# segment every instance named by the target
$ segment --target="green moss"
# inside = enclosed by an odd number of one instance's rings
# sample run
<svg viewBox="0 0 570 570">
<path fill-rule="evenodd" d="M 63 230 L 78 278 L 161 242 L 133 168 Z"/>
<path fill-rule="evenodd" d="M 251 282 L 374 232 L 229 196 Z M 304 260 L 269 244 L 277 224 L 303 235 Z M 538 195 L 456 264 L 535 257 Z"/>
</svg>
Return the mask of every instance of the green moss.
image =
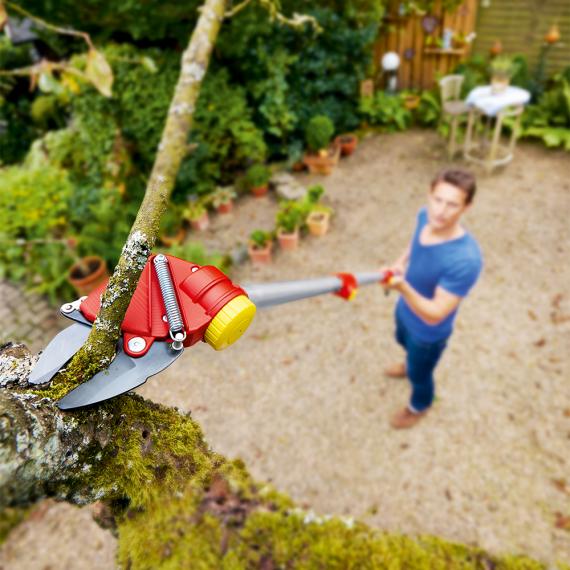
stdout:
<svg viewBox="0 0 570 570">
<path fill-rule="evenodd" d="M 166 493 L 175 492 L 191 483 L 200 487 L 206 485 L 217 466 L 223 464 L 223 459 L 208 448 L 199 425 L 176 410 L 149 403 L 136 396 L 123 396 L 101 404 L 100 414 L 106 425 L 94 427 L 112 435 L 112 439 L 103 445 L 95 444 L 84 453 L 84 460 L 96 464 L 96 468 L 81 476 L 81 484 L 96 488 L 108 499 L 127 500 L 131 509 L 144 508 L 158 492 Z M 75 417 L 82 422 L 82 413 L 89 419 L 89 411 L 75 413 Z"/>
<path fill-rule="evenodd" d="M 0 512 L 0 545 L 2 545 L 10 533 L 12 529 L 22 522 L 30 511 L 30 508 L 20 508 L 16 507 L 14 508 L 7 508 Z"/>
</svg>

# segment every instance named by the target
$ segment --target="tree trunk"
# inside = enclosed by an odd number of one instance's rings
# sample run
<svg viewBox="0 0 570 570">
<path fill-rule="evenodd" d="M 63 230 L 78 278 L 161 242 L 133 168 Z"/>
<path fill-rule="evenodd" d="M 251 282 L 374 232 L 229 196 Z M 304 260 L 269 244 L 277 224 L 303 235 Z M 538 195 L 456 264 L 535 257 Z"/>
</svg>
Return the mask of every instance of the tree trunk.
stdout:
<svg viewBox="0 0 570 570">
<path fill-rule="evenodd" d="M 120 327 L 139 279 L 157 238 L 161 218 L 167 206 L 180 166 L 188 147 L 187 143 L 200 90 L 225 13 L 227 0 L 206 0 L 188 46 L 182 57 L 180 74 L 170 106 L 153 168 L 147 186 L 145 196 L 119 260 L 102 299 L 101 308 L 88 339 L 85 344 L 76 354 L 64 372 L 60 373 L 52 383 L 52 395 L 62 395 L 108 366 L 114 354 L 116 345 L 120 335 Z"/>
<path fill-rule="evenodd" d="M 32 391 L 27 379 L 36 359 L 21 345 L 0 349 L 0 434 L 0 511 L 8 507 L 29 505 L 40 497 L 50 496 L 77 504 L 99 501 L 98 522 L 118 535 L 118 560 L 120 567 L 132 570 L 169 568 L 228 569 L 324 568 L 328 570 L 352 568 L 455 568 L 480 570 L 526 568 L 536 570 L 547 567 L 523 557 L 493 558 L 479 549 L 449 543 L 433 536 L 417 539 L 384 533 L 345 517 L 320 516 L 297 508 L 289 498 L 266 485 L 254 481 L 240 460 L 230 462 L 209 448 L 197 423 L 174 409 L 154 404 L 134 395 L 124 395 L 90 408 L 70 413 L 61 412 L 52 400 Z"/>
</svg>

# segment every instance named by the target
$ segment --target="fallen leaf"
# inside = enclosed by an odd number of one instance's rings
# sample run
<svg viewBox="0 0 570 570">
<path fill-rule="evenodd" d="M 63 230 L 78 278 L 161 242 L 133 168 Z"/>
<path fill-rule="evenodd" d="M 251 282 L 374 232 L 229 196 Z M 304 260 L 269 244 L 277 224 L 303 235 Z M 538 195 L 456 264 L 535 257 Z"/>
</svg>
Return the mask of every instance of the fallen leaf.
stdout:
<svg viewBox="0 0 570 570">
<path fill-rule="evenodd" d="M 534 342 L 533 344 L 537 347 L 541 347 L 545 345 L 546 344 L 546 340 L 544 338 L 540 338 L 540 339 Z"/>
<path fill-rule="evenodd" d="M 565 417 L 570 418 L 570 408 L 566 408 L 563 413 Z"/>
<path fill-rule="evenodd" d="M 537 320 L 537 316 L 532 310 L 528 310 L 528 315 L 531 319 L 535 321 Z"/>
<path fill-rule="evenodd" d="M 568 493 L 567 485 L 565 480 L 563 479 L 552 479 L 552 482 L 555 487 L 555 488 L 564 493 Z"/>
<path fill-rule="evenodd" d="M 566 516 L 561 514 L 562 513 L 557 512 L 556 514 L 555 512 L 556 518 L 555 523 L 555 527 L 559 529 L 570 531 L 570 516 Z"/>
</svg>

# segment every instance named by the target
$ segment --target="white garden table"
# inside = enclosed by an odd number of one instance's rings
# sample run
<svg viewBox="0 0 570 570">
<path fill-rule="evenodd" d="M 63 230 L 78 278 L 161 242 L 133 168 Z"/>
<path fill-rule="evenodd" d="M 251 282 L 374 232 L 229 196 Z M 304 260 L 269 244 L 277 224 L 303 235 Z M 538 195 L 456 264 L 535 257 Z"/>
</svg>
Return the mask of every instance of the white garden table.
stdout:
<svg viewBox="0 0 570 570">
<path fill-rule="evenodd" d="M 491 86 L 480 86 L 472 90 L 465 101 L 469 108 L 469 115 L 467 131 L 464 144 L 464 156 L 466 160 L 483 165 L 488 172 L 511 161 L 513 157 L 520 124 L 520 118 L 525 106 L 530 99 L 530 93 L 522 88 L 510 86 L 500 93 L 494 93 Z M 506 144 L 501 144 L 501 134 L 503 122 L 506 117 L 517 117 L 512 128 L 510 138 Z M 484 129 L 479 128 L 481 121 L 485 123 Z M 494 128 L 491 127 L 494 119 Z"/>
</svg>

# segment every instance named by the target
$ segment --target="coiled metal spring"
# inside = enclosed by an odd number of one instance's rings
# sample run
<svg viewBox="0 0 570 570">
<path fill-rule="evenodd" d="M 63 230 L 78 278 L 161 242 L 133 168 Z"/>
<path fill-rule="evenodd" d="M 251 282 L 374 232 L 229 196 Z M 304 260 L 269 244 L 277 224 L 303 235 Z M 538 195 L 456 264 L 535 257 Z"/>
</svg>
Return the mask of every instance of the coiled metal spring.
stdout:
<svg viewBox="0 0 570 570">
<path fill-rule="evenodd" d="M 154 264 L 161 291 L 164 304 L 166 309 L 167 317 L 171 335 L 174 339 L 174 333 L 184 332 L 184 326 L 175 293 L 168 265 L 168 259 L 163 254 L 159 254 L 154 259 Z"/>
</svg>

